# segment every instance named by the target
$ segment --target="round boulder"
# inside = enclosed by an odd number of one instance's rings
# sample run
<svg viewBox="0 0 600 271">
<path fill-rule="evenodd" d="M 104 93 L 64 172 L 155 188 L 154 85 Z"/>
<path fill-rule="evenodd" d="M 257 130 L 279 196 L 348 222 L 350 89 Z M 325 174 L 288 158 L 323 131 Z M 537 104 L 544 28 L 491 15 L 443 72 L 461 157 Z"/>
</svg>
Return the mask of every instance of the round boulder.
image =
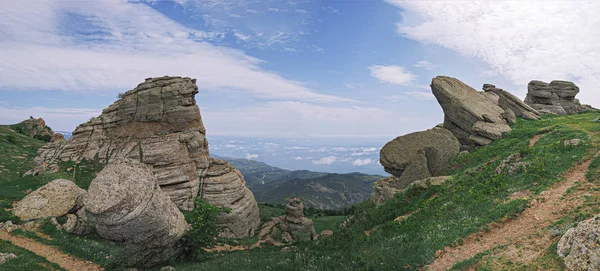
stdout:
<svg viewBox="0 0 600 271">
<path fill-rule="evenodd" d="M 76 184 L 69 180 L 63 179 L 56 179 L 34 191 L 18 202 L 13 210 L 13 214 L 20 218 L 21 220 L 26 221 L 38 219 L 62 216 L 66 214 L 77 205 L 79 200 L 86 194 L 85 190 L 81 189 Z"/>
</svg>

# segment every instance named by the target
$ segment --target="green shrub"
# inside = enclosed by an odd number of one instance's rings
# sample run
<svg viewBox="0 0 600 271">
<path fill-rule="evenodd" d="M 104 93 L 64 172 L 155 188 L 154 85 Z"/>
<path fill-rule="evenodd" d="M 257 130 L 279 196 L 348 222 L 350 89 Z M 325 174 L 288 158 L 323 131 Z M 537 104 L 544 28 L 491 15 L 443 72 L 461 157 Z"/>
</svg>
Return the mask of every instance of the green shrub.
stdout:
<svg viewBox="0 0 600 271">
<path fill-rule="evenodd" d="M 45 135 L 34 135 L 34 138 L 45 142 L 50 142 L 51 140 L 51 136 L 47 134 L 43 134 Z"/>
<path fill-rule="evenodd" d="M 17 143 L 16 137 L 13 135 L 8 135 L 6 136 L 7 142 L 15 144 L 13 143 Z"/>
<path fill-rule="evenodd" d="M 209 247 L 215 244 L 217 236 L 222 232 L 221 228 L 216 224 L 221 212 L 229 213 L 232 210 L 228 208 L 221 208 L 213 206 L 198 199 L 196 199 L 195 204 L 196 205 L 194 210 L 184 214 L 186 221 L 191 225 L 191 229 L 180 239 L 181 252 L 181 256 L 185 258 L 196 259 L 201 259 L 204 255 L 202 247 L 203 248 Z"/>
</svg>

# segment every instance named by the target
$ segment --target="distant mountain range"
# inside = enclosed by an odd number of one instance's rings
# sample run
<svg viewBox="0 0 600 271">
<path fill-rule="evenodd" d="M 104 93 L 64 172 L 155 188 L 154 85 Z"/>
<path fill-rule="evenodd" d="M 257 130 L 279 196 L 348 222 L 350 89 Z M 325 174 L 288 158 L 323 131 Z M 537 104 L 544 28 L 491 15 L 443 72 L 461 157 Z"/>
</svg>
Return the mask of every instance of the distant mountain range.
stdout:
<svg viewBox="0 0 600 271">
<path fill-rule="evenodd" d="M 243 175 L 249 188 L 255 195 L 257 202 L 262 203 L 283 204 L 291 197 L 301 197 L 305 206 L 323 209 L 342 209 L 368 199 L 374 191 L 373 183 L 385 176 L 371 175 L 356 172 L 343 174 L 319 172 L 304 170 L 287 170 L 271 166 L 259 161 L 222 157 L 213 155 L 214 158 L 226 160 L 231 165 L 240 170 Z"/>
</svg>

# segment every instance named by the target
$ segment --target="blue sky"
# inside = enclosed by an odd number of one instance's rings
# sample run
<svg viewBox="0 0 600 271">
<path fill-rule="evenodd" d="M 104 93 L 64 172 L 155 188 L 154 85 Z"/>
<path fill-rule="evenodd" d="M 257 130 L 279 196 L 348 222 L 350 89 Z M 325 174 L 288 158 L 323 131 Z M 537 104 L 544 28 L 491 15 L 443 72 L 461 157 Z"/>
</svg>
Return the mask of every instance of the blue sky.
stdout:
<svg viewBox="0 0 600 271">
<path fill-rule="evenodd" d="M 600 62 L 600 19 L 595 15 L 600 8 L 597 2 L 568 2 L 520 1 L 516 2 L 386 1 L 226 1 L 200 0 L 151 1 L 108 0 L 104 1 L 3 1 L 0 5 L 0 124 L 16 123 L 30 116 L 43 117 L 53 129 L 71 132 L 77 124 L 97 115 L 116 99 L 117 93 L 131 89 L 149 76 L 178 75 L 197 78 L 200 92 L 196 97 L 210 138 L 235 137 L 323 138 L 318 145 L 334 137 L 361 143 L 364 148 L 381 145 L 396 136 L 432 127 L 443 120 L 443 115 L 428 86 L 432 78 L 438 75 L 454 76 L 479 90 L 483 83 L 492 83 L 523 98 L 530 80 L 573 80 L 581 87 L 579 98 L 585 103 L 599 106 Z M 370 164 L 375 166 L 377 158 L 375 154 Z"/>
</svg>

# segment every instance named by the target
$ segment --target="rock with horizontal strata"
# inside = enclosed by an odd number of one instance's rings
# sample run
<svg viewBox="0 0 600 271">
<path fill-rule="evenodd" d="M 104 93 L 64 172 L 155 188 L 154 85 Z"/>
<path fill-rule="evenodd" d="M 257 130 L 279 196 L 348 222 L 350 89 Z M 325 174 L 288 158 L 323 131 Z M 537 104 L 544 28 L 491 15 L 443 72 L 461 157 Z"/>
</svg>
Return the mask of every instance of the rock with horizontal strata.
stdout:
<svg viewBox="0 0 600 271">
<path fill-rule="evenodd" d="M 206 175 L 209 162 L 208 143 L 205 136 L 206 132 L 194 96 L 199 91 L 194 79 L 178 77 L 160 77 L 158 78 L 149 78 L 134 89 L 121 94 L 121 98 L 105 109 L 100 116 L 78 126 L 69 140 L 50 143 L 40 149 L 34 161 L 34 168 L 30 173 L 38 174 L 47 171 L 57 171 L 59 162 L 64 161 L 97 160 L 102 163 L 107 164 L 120 159 L 134 159 L 151 166 L 161 188 L 181 209 L 190 210 L 194 208 L 194 199 L 198 193 L 200 179 Z"/>
<path fill-rule="evenodd" d="M 98 233 L 103 237 L 109 240 L 127 245 L 127 255 L 124 266 L 149 266 L 167 260 L 175 254 L 174 245 L 183 235 L 187 228 L 187 224 L 182 213 L 166 194 L 161 191 L 151 166 L 128 161 L 123 163 L 113 163 L 106 166 L 91 183 L 84 201 L 84 205 L 88 216 L 95 226 Z"/>
<path fill-rule="evenodd" d="M 578 113 L 586 110 L 586 108 L 581 106 L 575 97 L 579 92 L 579 88 L 574 83 L 567 81 L 560 81 L 556 80 L 549 83 L 549 84 L 541 81 L 533 80 L 528 85 L 528 92 L 524 102 L 539 111 L 542 110 L 561 115 Z"/>
<path fill-rule="evenodd" d="M 445 76 L 438 76 L 433 79 L 431 85 L 432 91 L 444 111 L 444 128 L 450 130 L 462 145 L 464 149 L 490 144 L 494 140 L 501 137 L 503 133 L 510 131 L 509 122 L 506 111 L 498 105 L 483 93 L 481 93 L 457 79 Z"/>
<path fill-rule="evenodd" d="M 213 205 L 220 207 L 230 208 L 231 212 L 227 214 L 223 213 L 218 224 L 225 229 L 220 236 L 227 238 L 240 238 L 252 236 L 260 225 L 260 218 L 258 206 L 253 194 L 246 186 L 244 178 L 240 171 L 229 165 L 223 160 L 211 158 L 210 163 L 206 177 L 202 179 L 200 189 L 199 198 Z"/>
</svg>

